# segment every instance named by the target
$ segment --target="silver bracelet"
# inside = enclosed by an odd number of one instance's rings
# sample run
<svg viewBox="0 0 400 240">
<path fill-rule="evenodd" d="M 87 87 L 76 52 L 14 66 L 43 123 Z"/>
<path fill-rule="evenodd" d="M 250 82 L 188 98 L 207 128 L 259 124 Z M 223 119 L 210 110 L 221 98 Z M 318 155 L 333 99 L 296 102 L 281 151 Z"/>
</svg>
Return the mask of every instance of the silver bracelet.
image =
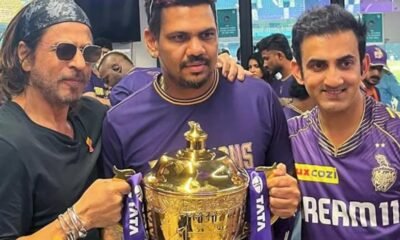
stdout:
<svg viewBox="0 0 400 240">
<path fill-rule="evenodd" d="M 68 240 L 76 240 L 77 238 L 77 237 L 73 228 L 68 224 L 64 218 L 63 214 L 61 214 L 58 216 L 58 220 L 62 229 L 66 235 L 67 239 Z"/>
<path fill-rule="evenodd" d="M 68 210 L 67 210 L 71 220 L 76 229 L 78 233 L 79 238 L 85 238 L 87 235 L 87 231 L 79 217 L 76 213 L 73 205 L 72 208 L 68 208 Z"/>
</svg>

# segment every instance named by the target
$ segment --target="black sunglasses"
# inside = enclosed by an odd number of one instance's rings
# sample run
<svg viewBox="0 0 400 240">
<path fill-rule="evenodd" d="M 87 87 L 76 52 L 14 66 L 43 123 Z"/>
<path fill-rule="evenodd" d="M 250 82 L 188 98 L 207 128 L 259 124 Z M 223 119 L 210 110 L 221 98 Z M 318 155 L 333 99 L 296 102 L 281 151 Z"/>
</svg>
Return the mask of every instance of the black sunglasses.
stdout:
<svg viewBox="0 0 400 240">
<path fill-rule="evenodd" d="M 54 49 L 59 60 L 68 61 L 72 60 L 76 54 L 77 52 L 78 47 L 73 44 L 69 43 L 59 43 L 51 48 Z M 80 52 L 81 51 L 84 58 L 85 62 L 90 63 L 96 63 L 100 58 L 102 54 L 102 50 L 100 46 L 94 45 L 87 45 L 82 48 L 79 48 Z"/>
</svg>

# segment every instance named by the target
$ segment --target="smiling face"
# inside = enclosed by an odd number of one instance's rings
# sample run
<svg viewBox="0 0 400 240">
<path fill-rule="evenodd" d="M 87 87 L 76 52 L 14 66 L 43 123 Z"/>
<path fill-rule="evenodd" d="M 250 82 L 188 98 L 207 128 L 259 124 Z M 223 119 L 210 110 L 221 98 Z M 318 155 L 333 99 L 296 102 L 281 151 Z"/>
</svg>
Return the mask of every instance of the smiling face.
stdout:
<svg viewBox="0 0 400 240">
<path fill-rule="evenodd" d="M 72 103 L 78 101 L 90 76 L 92 64 L 86 63 L 80 50 L 77 50 L 75 55 L 70 61 L 59 60 L 53 47 L 59 43 L 71 43 L 81 48 L 92 43 L 92 36 L 89 28 L 85 25 L 80 23 L 66 22 L 49 27 L 43 35 L 34 53 L 22 64 L 24 71 L 28 73 L 29 77 L 29 85 L 27 88 L 28 91 L 36 91 L 40 93 L 46 101 L 52 104 L 56 104 L 67 105 Z"/>
<path fill-rule="evenodd" d="M 158 38 L 149 32 L 145 33 L 147 44 L 150 51 L 159 58 L 164 76 L 166 81 L 175 84 L 178 88 L 189 89 L 198 89 L 205 85 L 210 79 L 214 72 L 217 60 L 218 44 L 217 29 L 212 9 L 209 4 L 202 4 L 193 6 L 172 6 L 163 9 L 161 15 L 161 26 L 160 33 Z"/>
<path fill-rule="evenodd" d="M 321 112 L 336 113 L 349 111 L 363 103 L 363 96 L 360 90 L 361 81 L 365 78 L 369 63 L 369 58 L 363 58 L 363 64 L 361 64 L 358 48 L 358 43 L 356 37 L 352 31 L 346 31 L 329 34 L 319 35 L 313 35 L 305 38 L 300 48 L 302 56 L 302 66 L 297 65 L 297 63 L 292 63 L 294 75 L 300 84 L 304 84 L 310 96 L 316 100 Z"/>
</svg>

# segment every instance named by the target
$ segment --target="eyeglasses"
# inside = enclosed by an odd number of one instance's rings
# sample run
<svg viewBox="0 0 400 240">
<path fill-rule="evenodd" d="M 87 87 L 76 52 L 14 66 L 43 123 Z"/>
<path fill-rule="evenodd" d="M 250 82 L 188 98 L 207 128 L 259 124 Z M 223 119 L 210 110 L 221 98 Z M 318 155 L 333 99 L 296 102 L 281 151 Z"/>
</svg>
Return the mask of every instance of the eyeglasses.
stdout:
<svg viewBox="0 0 400 240">
<path fill-rule="evenodd" d="M 77 52 L 78 47 L 73 44 L 69 43 L 59 43 L 51 48 L 56 52 L 57 58 L 64 61 L 69 61 L 73 59 Z M 82 53 L 85 62 L 90 63 L 96 63 L 100 58 L 102 54 L 102 50 L 100 46 L 94 45 L 87 45 L 84 47 L 79 49 Z"/>
</svg>

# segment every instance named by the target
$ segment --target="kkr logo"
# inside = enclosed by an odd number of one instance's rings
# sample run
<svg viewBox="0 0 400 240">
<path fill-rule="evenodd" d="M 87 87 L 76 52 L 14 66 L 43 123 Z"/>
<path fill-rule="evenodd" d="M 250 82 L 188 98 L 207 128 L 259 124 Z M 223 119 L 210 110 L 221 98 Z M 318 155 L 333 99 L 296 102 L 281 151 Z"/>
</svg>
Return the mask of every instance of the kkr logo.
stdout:
<svg viewBox="0 0 400 240">
<path fill-rule="evenodd" d="M 338 174 L 337 173 L 336 168 L 328 166 L 311 165 L 307 164 L 302 164 L 296 163 L 295 166 L 298 179 L 304 181 L 318 182 L 325 183 L 334 184 L 338 184 L 339 182 Z"/>
</svg>

